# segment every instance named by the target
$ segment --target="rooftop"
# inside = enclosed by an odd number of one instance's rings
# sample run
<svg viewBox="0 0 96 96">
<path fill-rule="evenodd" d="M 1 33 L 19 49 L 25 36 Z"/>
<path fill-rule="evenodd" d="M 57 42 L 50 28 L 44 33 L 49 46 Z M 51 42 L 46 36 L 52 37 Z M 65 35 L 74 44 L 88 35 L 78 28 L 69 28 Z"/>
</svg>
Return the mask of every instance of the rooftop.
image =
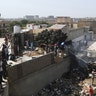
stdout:
<svg viewBox="0 0 96 96">
<path fill-rule="evenodd" d="M 37 29 L 33 30 L 33 33 L 36 34 L 40 33 L 48 28 L 40 28 L 42 29 Z"/>
<path fill-rule="evenodd" d="M 63 24 L 56 24 L 50 27 L 49 28 L 49 29 L 53 29 L 58 30 L 63 28 L 67 25 Z"/>
<path fill-rule="evenodd" d="M 89 47 L 86 49 L 89 51 L 96 51 L 96 41 L 92 41 L 90 42 L 89 43 Z"/>
</svg>

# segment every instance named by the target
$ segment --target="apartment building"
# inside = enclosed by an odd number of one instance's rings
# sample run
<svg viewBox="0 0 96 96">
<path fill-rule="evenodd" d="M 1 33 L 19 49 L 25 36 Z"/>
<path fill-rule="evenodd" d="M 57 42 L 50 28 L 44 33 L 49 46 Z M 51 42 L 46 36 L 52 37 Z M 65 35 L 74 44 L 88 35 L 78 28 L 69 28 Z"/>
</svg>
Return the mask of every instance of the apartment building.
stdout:
<svg viewBox="0 0 96 96">
<path fill-rule="evenodd" d="M 61 16 L 57 17 L 57 23 L 65 23 L 63 24 L 68 23 L 69 23 L 73 22 L 72 18 L 68 17 Z"/>
<path fill-rule="evenodd" d="M 79 20 L 78 23 L 78 27 L 81 28 L 87 26 L 91 27 L 90 28 L 90 30 L 92 30 L 95 34 L 96 32 L 96 21 L 94 20 Z"/>
</svg>

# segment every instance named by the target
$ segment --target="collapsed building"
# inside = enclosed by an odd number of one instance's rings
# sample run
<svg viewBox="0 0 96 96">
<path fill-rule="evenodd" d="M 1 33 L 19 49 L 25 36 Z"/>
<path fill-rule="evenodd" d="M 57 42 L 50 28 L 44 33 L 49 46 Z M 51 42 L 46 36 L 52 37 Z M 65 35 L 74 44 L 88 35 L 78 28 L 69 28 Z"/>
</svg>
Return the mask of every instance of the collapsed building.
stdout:
<svg viewBox="0 0 96 96">
<path fill-rule="evenodd" d="M 18 52 L 16 52 L 15 53 L 16 49 L 14 49 L 15 54 L 18 56 L 19 55 L 21 55 L 17 61 L 21 61 L 19 62 L 11 62 L 11 66 L 12 65 L 8 70 L 9 74 L 8 80 L 9 86 L 9 92 L 10 96 L 31 95 L 37 93 L 38 91 L 44 87 L 44 86 L 57 78 L 58 78 L 64 73 L 68 72 L 70 69 L 70 60 L 69 57 L 63 59 L 59 62 L 54 62 L 54 57 L 53 53 L 45 54 L 47 55 L 37 56 L 34 60 L 32 57 L 34 56 L 24 56 L 24 53 L 22 57 L 22 49 L 24 49 L 24 44 L 26 40 L 31 40 L 29 41 L 33 42 L 33 40 L 30 34 L 30 32 L 31 31 L 27 30 L 20 31 L 20 28 L 19 31 L 15 32 L 17 34 L 13 34 L 12 45 L 10 45 L 14 48 L 16 47 L 18 50 Z M 70 45 L 68 49 L 70 54 L 72 55 L 71 57 L 75 58 L 76 62 L 73 64 L 71 64 L 73 66 L 78 66 L 78 64 L 84 68 L 87 68 L 87 64 L 84 60 L 82 60 L 84 55 L 85 55 L 86 49 L 88 45 L 88 42 L 93 40 L 91 36 L 92 36 L 92 32 L 85 32 L 84 29 L 76 29 L 75 32 L 72 29 L 72 31 L 68 33 L 70 38 L 68 39 L 72 38 L 72 45 Z M 72 32 L 76 33 L 74 35 L 73 37 Z M 85 62 L 83 63 L 82 63 L 83 61 Z M 56 60 L 58 59 L 57 57 Z M 15 77 L 14 75 L 15 73 Z M 77 34 L 78 33 L 80 34 Z M 82 35 L 83 34 L 85 35 Z M 77 37 L 79 38 L 76 38 Z"/>
<path fill-rule="evenodd" d="M 72 44 L 70 50 L 70 54 L 75 57 L 76 60 L 79 65 L 80 66 L 86 69 L 88 69 L 88 72 L 91 72 L 92 70 L 92 68 L 94 64 L 96 61 L 95 62 L 96 58 L 95 46 L 96 42 L 95 44 L 96 41 L 95 40 L 93 31 L 88 31 L 84 33 L 85 34 L 77 38 L 72 40 Z"/>
</svg>

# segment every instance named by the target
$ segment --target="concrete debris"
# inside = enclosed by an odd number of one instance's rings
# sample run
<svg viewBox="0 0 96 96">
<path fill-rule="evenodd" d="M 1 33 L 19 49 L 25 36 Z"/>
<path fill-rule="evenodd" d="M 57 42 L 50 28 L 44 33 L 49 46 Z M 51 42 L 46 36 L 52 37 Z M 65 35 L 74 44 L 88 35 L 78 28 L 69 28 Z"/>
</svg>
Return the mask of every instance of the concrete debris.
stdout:
<svg viewBox="0 0 96 96">
<path fill-rule="evenodd" d="M 72 84 L 71 79 L 59 78 L 61 79 L 56 79 L 56 80 L 52 82 L 44 88 L 38 92 L 39 93 L 35 96 L 79 96 L 79 92 L 81 89 L 79 85 Z"/>
<path fill-rule="evenodd" d="M 72 82 L 72 78 L 68 78 L 64 75 L 61 75 L 63 76 L 59 79 L 57 79 L 52 82 L 48 85 L 46 86 L 35 95 L 33 96 L 89 96 L 89 89 L 91 84 L 90 80 L 91 82 L 91 78 L 88 78 L 84 80 L 79 82 L 80 83 L 76 83 L 76 81 Z M 94 96 L 96 95 L 96 85 L 92 85 L 93 89 L 95 95 Z M 95 81 L 94 84 L 96 81 L 96 79 Z"/>
</svg>

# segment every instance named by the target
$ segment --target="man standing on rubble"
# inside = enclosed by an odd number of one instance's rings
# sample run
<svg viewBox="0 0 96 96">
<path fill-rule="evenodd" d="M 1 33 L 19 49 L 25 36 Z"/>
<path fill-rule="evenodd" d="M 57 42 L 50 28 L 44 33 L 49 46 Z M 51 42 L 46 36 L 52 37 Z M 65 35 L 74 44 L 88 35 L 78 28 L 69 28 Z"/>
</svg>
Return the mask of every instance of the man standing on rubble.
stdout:
<svg viewBox="0 0 96 96">
<path fill-rule="evenodd" d="M 95 73 L 96 75 L 95 69 L 93 69 L 92 72 L 92 85 L 94 83 Z"/>
</svg>

